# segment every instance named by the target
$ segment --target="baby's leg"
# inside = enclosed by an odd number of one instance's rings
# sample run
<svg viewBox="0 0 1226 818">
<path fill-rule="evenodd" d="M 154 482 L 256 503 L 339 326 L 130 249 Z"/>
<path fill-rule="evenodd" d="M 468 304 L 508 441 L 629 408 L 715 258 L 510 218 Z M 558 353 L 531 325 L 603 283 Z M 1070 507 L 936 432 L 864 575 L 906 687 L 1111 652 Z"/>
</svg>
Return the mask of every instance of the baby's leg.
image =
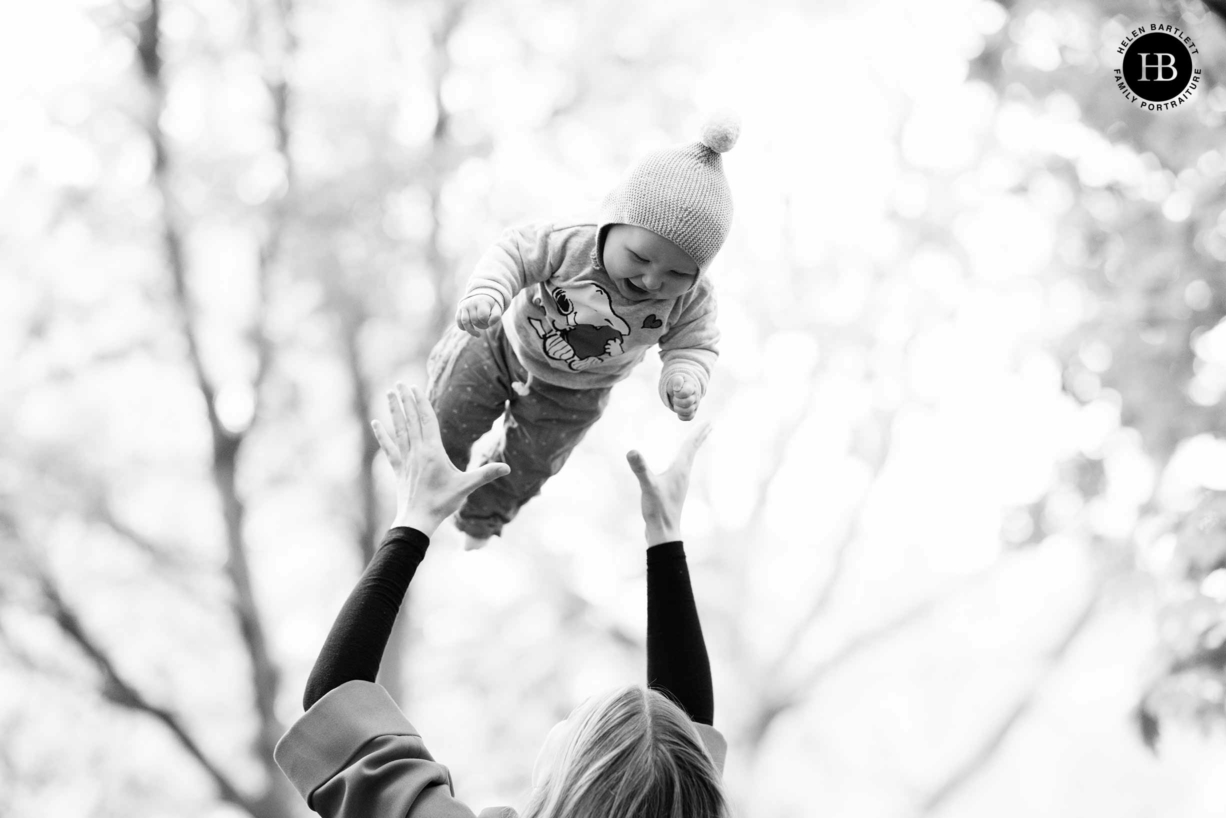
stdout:
<svg viewBox="0 0 1226 818">
<path fill-rule="evenodd" d="M 458 469 L 467 469 L 473 443 L 492 427 L 493 423 L 504 411 L 508 396 L 512 396 L 508 366 L 504 354 L 501 324 L 475 338 L 452 325 L 430 354 L 427 364 L 427 395 L 438 417 L 441 437 L 447 454 Z"/>
<path fill-rule="evenodd" d="M 469 496 L 457 516 L 457 525 L 462 531 L 479 538 L 495 536 L 529 499 L 539 493 L 545 482 L 560 470 L 573 450 L 588 430 L 600 417 L 608 400 L 610 388 L 576 390 L 553 386 L 534 379 L 526 395 L 512 397 L 510 402 L 501 439 L 487 460 L 494 462 L 504 462 L 511 466 L 511 473 L 480 488 Z"/>
</svg>

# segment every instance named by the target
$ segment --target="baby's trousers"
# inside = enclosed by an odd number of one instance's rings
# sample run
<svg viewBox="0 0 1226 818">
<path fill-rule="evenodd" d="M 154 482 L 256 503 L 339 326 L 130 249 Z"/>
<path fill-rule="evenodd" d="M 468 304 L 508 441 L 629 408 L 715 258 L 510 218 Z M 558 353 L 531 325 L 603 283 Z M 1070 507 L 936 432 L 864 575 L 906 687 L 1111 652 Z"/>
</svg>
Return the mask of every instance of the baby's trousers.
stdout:
<svg viewBox="0 0 1226 818">
<path fill-rule="evenodd" d="M 512 468 L 510 474 L 485 485 L 471 493 L 455 517 L 459 530 L 481 538 L 497 535 L 529 499 L 539 493 L 545 482 L 560 470 L 588 429 L 601 417 L 612 388 L 568 389 L 530 378 L 511 347 L 500 322 L 476 338 L 452 325 L 429 355 L 427 395 L 438 416 L 442 440 L 448 456 L 459 469 L 467 469 L 473 445 L 502 416 L 502 433 L 490 451 L 477 454 L 481 462 L 504 462 Z"/>
</svg>

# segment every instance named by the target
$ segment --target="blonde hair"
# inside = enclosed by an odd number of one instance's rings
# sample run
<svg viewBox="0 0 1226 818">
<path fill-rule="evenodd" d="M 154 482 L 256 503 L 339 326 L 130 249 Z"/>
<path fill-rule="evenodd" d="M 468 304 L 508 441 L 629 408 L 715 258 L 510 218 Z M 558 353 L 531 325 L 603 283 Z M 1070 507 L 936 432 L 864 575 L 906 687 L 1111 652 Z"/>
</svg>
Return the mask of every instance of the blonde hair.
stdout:
<svg viewBox="0 0 1226 818">
<path fill-rule="evenodd" d="M 718 772 L 693 723 L 680 708 L 661 693 L 632 684 L 588 701 L 569 718 L 575 723 L 547 775 L 522 814 L 522 818 L 727 818 L 727 808 Z"/>
</svg>

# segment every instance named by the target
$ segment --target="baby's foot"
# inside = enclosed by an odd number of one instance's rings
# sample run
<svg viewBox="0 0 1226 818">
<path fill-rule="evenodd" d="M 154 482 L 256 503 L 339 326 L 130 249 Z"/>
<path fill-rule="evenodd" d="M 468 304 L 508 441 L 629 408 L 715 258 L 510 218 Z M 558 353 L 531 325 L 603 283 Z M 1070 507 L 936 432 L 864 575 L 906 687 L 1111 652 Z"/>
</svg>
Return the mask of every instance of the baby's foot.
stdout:
<svg viewBox="0 0 1226 818">
<path fill-rule="evenodd" d="M 481 549 L 489 543 L 489 537 L 480 537 L 470 534 L 466 534 L 464 540 L 464 550 L 469 551 Z"/>
</svg>

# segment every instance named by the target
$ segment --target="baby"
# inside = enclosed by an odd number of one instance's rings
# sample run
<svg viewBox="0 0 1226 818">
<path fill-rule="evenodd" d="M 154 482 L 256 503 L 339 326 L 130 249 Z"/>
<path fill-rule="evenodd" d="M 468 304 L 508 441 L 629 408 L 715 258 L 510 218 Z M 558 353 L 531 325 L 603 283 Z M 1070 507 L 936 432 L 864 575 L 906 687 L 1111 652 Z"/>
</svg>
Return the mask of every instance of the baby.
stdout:
<svg viewBox="0 0 1226 818">
<path fill-rule="evenodd" d="M 664 366 L 659 383 L 660 398 L 681 420 L 692 420 L 705 393 L 717 352 L 716 304 L 707 269 L 729 233 L 733 203 L 720 158 L 736 141 L 740 126 L 735 118 L 724 114 L 708 120 L 699 143 L 652 152 L 634 165 L 620 185 L 604 200 L 598 222 L 540 224 L 511 229 L 477 262 L 457 311 L 455 327 L 450 328 L 429 356 L 427 394 L 438 416 L 444 448 L 457 467 L 467 468 L 474 443 L 503 415 L 501 433 L 490 450 L 477 457 L 510 464 L 512 473 L 473 492 L 456 515 L 456 524 L 467 536 L 465 548 L 478 548 L 497 533 L 564 463 L 585 432 L 602 416 L 612 385 L 628 376 L 652 345 L 659 345 Z"/>
</svg>

